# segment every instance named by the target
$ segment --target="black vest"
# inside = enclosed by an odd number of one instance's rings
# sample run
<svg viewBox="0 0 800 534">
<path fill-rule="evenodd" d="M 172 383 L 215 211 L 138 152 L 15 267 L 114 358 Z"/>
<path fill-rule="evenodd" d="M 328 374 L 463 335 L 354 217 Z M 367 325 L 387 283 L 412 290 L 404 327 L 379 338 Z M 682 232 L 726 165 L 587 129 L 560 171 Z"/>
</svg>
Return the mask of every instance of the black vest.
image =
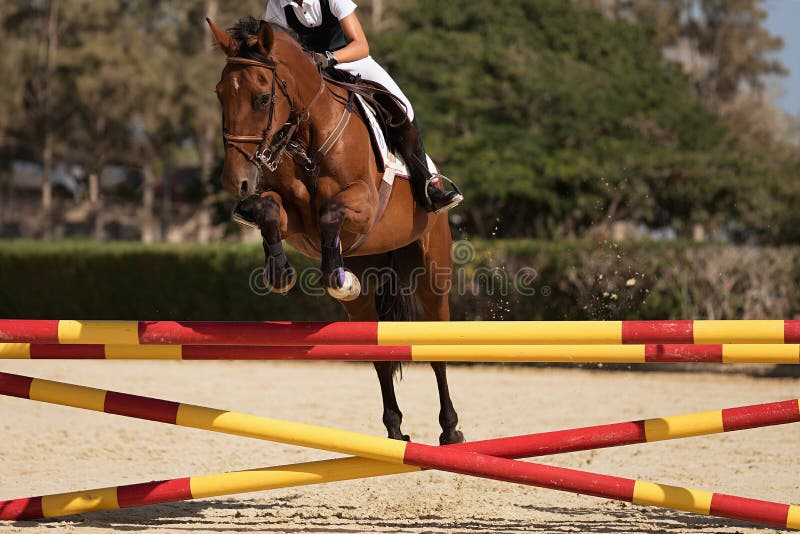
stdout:
<svg viewBox="0 0 800 534">
<path fill-rule="evenodd" d="M 322 53 L 329 50 L 335 51 L 345 47 L 349 42 L 342 29 L 339 20 L 332 14 L 328 0 L 319 0 L 322 16 L 322 22 L 320 26 L 314 27 L 308 27 L 302 24 L 295 14 L 292 7 L 288 5 L 283 9 L 289 26 L 298 36 L 303 47 L 309 50 Z"/>
</svg>

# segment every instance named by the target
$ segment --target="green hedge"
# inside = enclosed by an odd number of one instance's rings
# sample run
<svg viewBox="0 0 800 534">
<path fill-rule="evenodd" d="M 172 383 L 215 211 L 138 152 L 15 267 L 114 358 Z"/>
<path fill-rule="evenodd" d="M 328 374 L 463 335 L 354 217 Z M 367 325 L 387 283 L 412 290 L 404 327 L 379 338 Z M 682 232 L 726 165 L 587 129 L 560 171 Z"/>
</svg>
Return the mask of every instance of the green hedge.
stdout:
<svg viewBox="0 0 800 534">
<path fill-rule="evenodd" d="M 711 244 L 702 245 L 680 242 L 628 242 L 618 245 L 581 241 L 549 242 L 500 240 L 460 243 L 457 256 L 466 260 L 457 265 L 455 287 L 451 299 L 454 319 L 533 320 L 668 318 L 795 318 L 800 316 L 800 247 L 754 249 Z M 145 246 L 134 243 L 0 241 L 0 318 L 42 318 L 200 320 L 334 320 L 346 318 L 340 307 L 329 297 L 304 295 L 297 287 L 287 296 L 261 296 L 250 290 L 250 279 L 263 261 L 260 246 L 234 244 Z M 312 261 L 292 253 L 291 260 L 301 270 L 315 265 Z M 522 275 L 527 277 L 523 295 L 512 283 Z M 499 277 L 512 281 L 504 295 Z M 487 278 L 495 276 L 494 291 L 487 290 Z"/>
</svg>

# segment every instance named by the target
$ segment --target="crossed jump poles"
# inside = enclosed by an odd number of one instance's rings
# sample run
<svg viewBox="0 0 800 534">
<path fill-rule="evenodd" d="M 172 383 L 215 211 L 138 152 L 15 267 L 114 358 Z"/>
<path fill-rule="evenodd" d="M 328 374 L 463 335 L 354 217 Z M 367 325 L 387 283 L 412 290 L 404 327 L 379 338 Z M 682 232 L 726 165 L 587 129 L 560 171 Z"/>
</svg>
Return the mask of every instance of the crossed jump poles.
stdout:
<svg viewBox="0 0 800 534">
<path fill-rule="evenodd" d="M 0 394 L 148 420 L 354 455 L 348 458 L 193 477 L 12 500 L 0 502 L 0 520 L 33 519 L 303 485 L 433 469 L 787 528 L 800 528 L 800 507 L 515 460 L 520 458 L 712 434 L 800 421 L 799 399 L 692 414 L 603 425 L 439 447 L 397 441 L 367 435 L 15 375 L 0 372 Z M 590 356 L 619 345 L 636 348 L 632 353 L 619 352 L 611 361 L 717 361 L 798 363 L 798 340 L 800 329 L 795 321 L 707 321 L 555 323 L 409 323 L 355 323 L 312 323 L 170 323 L 50 321 L 0 321 L 0 358 L 78 358 L 91 352 L 93 358 L 125 357 L 142 359 L 185 358 L 187 345 L 236 352 L 236 348 L 284 343 L 290 347 L 270 348 L 262 359 L 275 359 L 283 351 L 310 359 L 325 346 L 331 359 L 364 359 L 370 345 L 387 351 L 385 359 L 445 359 L 459 362 L 458 350 L 478 358 L 480 341 L 488 352 L 503 339 L 533 359 L 512 360 L 513 350 L 494 352 L 496 361 L 546 361 L 558 354 L 574 353 L 584 360 L 564 359 L 556 361 L 593 361 Z M 690 354 L 684 359 L 648 360 L 648 354 Z M 185 345 L 148 354 L 146 344 Z M 702 358 L 684 346 L 698 342 Z M 348 358 L 344 346 L 363 357 Z M 332 344 L 340 345 L 340 357 L 334 358 Z M 76 353 L 58 352 L 63 345 Z M 202 359 L 215 359 L 211 350 Z M 555 345 L 567 341 L 584 345 Z M 235 359 L 220 352 L 219 359 Z M 401 338 L 410 345 L 393 344 Z M 410 357 L 391 357 L 390 352 Z"/>
</svg>

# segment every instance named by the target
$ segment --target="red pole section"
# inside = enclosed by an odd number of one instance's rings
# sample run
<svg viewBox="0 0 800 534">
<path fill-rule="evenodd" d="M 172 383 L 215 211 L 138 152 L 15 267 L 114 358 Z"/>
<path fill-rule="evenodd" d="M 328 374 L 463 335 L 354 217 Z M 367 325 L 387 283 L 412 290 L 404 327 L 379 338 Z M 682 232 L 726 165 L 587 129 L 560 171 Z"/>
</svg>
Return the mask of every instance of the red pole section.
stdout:
<svg viewBox="0 0 800 534">
<path fill-rule="evenodd" d="M 315 345 L 319 344 L 342 345 L 377 345 L 377 323 L 371 322 L 206 322 L 142 321 L 139 324 L 139 340 L 141 344 L 249 345 Z"/>
<path fill-rule="evenodd" d="M 631 479 L 521 461 L 474 453 L 449 450 L 445 448 L 408 443 L 405 453 L 404 463 L 425 468 L 435 469 L 497 480 L 641 504 L 652 505 L 785 528 L 797 528 L 790 520 L 790 505 L 760 500 L 658 484 Z"/>
</svg>

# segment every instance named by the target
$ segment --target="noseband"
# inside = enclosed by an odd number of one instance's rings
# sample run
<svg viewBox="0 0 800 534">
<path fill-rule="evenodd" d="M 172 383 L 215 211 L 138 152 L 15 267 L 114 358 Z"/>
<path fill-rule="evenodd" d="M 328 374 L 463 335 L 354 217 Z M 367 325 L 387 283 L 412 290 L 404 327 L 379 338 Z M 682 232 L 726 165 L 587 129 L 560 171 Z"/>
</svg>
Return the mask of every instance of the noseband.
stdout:
<svg viewBox="0 0 800 534">
<path fill-rule="evenodd" d="M 228 133 L 226 129 L 222 129 L 225 147 L 232 147 L 239 151 L 248 161 L 257 166 L 264 165 L 271 173 L 276 170 L 287 148 L 292 141 L 301 122 L 308 120 L 310 109 L 321 95 L 324 89 L 324 83 L 321 75 L 319 89 L 310 103 L 297 113 L 291 98 L 288 93 L 287 81 L 279 76 L 276 62 L 270 58 L 266 61 L 236 57 L 228 57 L 226 61 L 230 64 L 261 67 L 273 71 L 272 84 L 269 99 L 270 104 L 267 125 L 260 135 L 237 135 Z M 280 89 L 290 104 L 290 115 L 286 123 L 273 135 L 270 143 L 268 143 L 274 117 L 275 105 L 278 97 L 276 87 Z M 257 144 L 256 150 L 250 155 L 240 144 Z"/>
</svg>

